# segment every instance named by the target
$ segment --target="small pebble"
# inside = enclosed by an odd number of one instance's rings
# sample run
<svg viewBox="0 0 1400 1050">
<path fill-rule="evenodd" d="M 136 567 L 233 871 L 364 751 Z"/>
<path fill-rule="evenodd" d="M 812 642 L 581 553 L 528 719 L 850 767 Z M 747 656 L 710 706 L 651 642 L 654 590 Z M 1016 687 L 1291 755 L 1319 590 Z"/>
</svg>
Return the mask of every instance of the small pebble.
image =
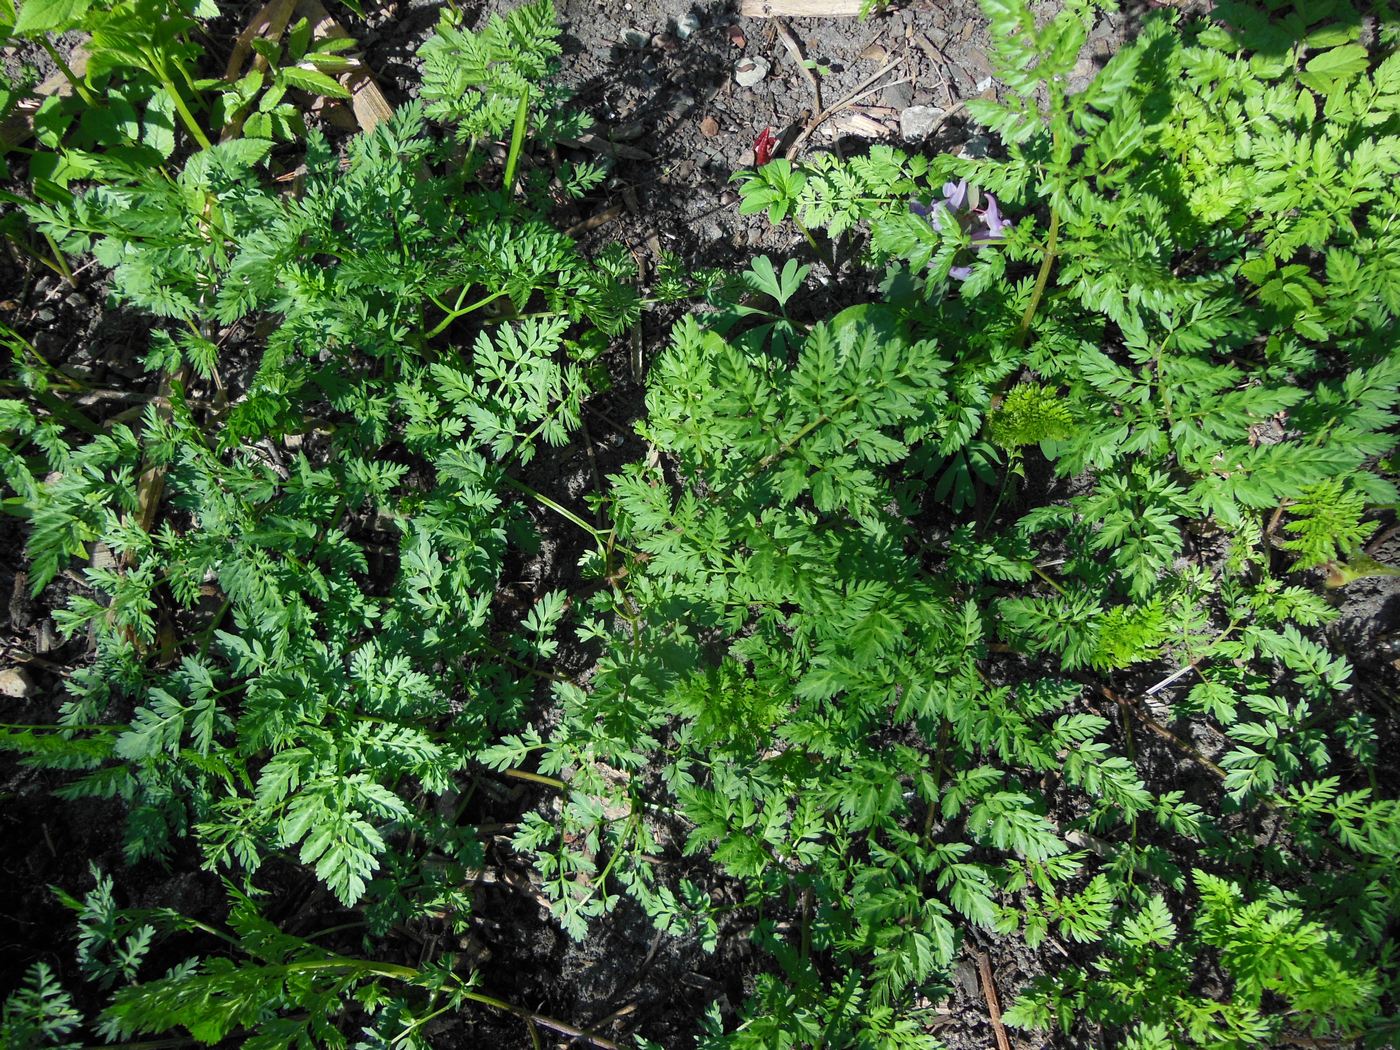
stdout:
<svg viewBox="0 0 1400 1050">
<path fill-rule="evenodd" d="M 36 321 L 46 324 L 51 323 L 55 320 L 55 315 L 54 311 L 48 308 L 40 308 L 34 315 Z"/>
<path fill-rule="evenodd" d="M 744 33 L 740 27 L 736 25 L 730 25 L 727 30 L 727 35 L 731 45 L 737 48 L 743 48 L 747 41 Z"/>
<path fill-rule="evenodd" d="M 764 80 L 770 70 L 770 63 L 765 59 L 756 57 L 740 61 L 735 68 L 734 77 L 735 83 L 741 87 L 749 87 L 754 86 Z"/>
<path fill-rule="evenodd" d="M 646 48 L 651 43 L 651 35 L 635 28 L 628 28 L 623 35 L 623 42 L 629 47 L 639 50 Z"/>
<path fill-rule="evenodd" d="M 701 28 L 700 19 L 692 12 L 681 17 L 676 24 L 675 36 L 680 40 L 686 40 Z"/>
<path fill-rule="evenodd" d="M 914 98 L 914 90 L 912 85 L 908 83 L 890 85 L 883 93 L 883 104 L 895 109 L 903 109 L 912 105 Z"/>
<path fill-rule="evenodd" d="M 964 144 L 961 150 L 961 155 L 966 158 L 975 159 L 982 159 L 987 156 L 990 145 L 990 140 L 982 134 L 975 134 Z"/>
<path fill-rule="evenodd" d="M 900 134 L 905 141 L 912 143 L 921 142 L 929 136 L 943 116 L 945 111 L 937 107 L 927 106 L 911 106 L 900 112 Z"/>
<path fill-rule="evenodd" d="M 720 129 L 717 120 L 711 116 L 707 116 L 700 123 L 700 132 L 707 137 L 714 137 L 718 135 Z"/>
<path fill-rule="evenodd" d="M 975 87 L 976 91 L 979 95 L 985 93 L 992 88 L 994 81 L 993 77 L 988 76 L 983 78 L 976 83 Z"/>
<path fill-rule="evenodd" d="M 22 668 L 11 668 L 0 672 L 0 696 L 17 699 L 27 697 L 35 691 L 35 684 L 27 671 Z"/>
</svg>

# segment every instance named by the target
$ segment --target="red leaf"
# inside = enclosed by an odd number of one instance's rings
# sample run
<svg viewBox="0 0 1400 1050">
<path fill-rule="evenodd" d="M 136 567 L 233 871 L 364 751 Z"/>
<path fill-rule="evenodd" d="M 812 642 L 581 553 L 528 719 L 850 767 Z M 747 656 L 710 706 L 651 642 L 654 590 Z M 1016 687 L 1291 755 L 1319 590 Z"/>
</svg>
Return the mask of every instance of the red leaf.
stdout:
<svg viewBox="0 0 1400 1050">
<path fill-rule="evenodd" d="M 762 166 L 770 161 L 778 144 L 778 139 L 771 128 L 765 128 L 754 143 L 754 153 L 757 166 Z"/>
</svg>

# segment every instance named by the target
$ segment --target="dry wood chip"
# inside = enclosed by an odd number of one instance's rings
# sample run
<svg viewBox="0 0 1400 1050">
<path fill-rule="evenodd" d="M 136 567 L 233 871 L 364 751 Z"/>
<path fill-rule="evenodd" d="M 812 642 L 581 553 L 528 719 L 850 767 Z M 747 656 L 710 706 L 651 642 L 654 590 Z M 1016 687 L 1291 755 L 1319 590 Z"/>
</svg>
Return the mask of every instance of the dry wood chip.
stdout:
<svg viewBox="0 0 1400 1050">
<path fill-rule="evenodd" d="M 284 33 L 297 0 L 269 0 L 257 12 L 237 37 L 225 71 L 225 79 L 230 81 L 237 80 L 241 74 L 255 38 L 263 37 L 275 41 Z M 254 68 L 267 69 L 266 59 L 259 55 L 254 57 Z"/>
<path fill-rule="evenodd" d="M 345 56 L 357 63 L 355 67 L 338 75 L 338 80 L 345 89 L 351 92 L 351 105 L 358 123 L 364 131 L 369 131 L 392 116 L 393 110 L 358 55 L 352 52 Z M 299 0 L 297 10 L 313 24 L 313 39 L 336 38 L 348 38 L 349 34 L 331 17 L 319 0 Z"/>
<path fill-rule="evenodd" d="M 880 138 L 890 133 L 890 128 L 867 115 L 859 112 L 848 112 L 839 115 L 834 122 L 835 127 L 840 132 L 866 138 Z"/>
<path fill-rule="evenodd" d="M 861 0 L 741 0 L 740 14 L 747 17 L 772 17 L 776 16 L 817 17 L 858 16 L 862 5 Z"/>
</svg>

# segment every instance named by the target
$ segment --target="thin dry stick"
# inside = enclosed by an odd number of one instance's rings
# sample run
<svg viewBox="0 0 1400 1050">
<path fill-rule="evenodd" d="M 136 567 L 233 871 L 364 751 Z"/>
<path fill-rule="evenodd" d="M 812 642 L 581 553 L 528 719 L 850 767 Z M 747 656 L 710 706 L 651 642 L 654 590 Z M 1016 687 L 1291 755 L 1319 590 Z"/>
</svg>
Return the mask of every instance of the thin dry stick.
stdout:
<svg viewBox="0 0 1400 1050">
<path fill-rule="evenodd" d="M 1127 698 L 1121 697 L 1103 685 L 1098 685 L 1098 691 L 1108 699 L 1128 709 L 1152 731 L 1184 752 L 1223 782 L 1228 774 L 1224 769 L 1206 757 L 1192 744 L 1158 722 Z"/>
<path fill-rule="evenodd" d="M 861 0 L 742 0 L 739 13 L 746 17 L 769 17 L 786 15 L 798 17 L 829 18 L 835 16 L 854 16 L 860 14 Z"/>
<path fill-rule="evenodd" d="M 567 236 L 573 237 L 600 227 L 614 220 L 623 214 L 625 210 L 625 205 L 621 203 L 611 206 L 569 227 L 564 231 Z"/>
<path fill-rule="evenodd" d="M 986 1002 L 990 1021 L 994 1031 L 999 1050 L 1011 1050 L 1011 1044 L 1002 1022 L 999 1001 L 988 956 L 983 952 L 975 950 L 975 956 L 979 971 L 984 995 Z"/>
<path fill-rule="evenodd" d="M 1196 668 L 1204 657 L 1202 657 L 1187 664 L 1177 670 L 1151 687 L 1144 691 L 1144 696 L 1152 696 L 1166 688 Z"/>
<path fill-rule="evenodd" d="M 815 114 L 787 150 L 785 156 L 790 160 L 794 158 L 800 148 L 821 124 L 838 112 L 850 105 L 859 98 L 874 84 L 906 60 L 901 56 L 890 61 L 864 80 L 845 97 L 833 105 Z"/>
<path fill-rule="evenodd" d="M 596 456 L 593 443 L 585 421 L 580 413 L 579 422 L 580 430 L 595 486 L 596 491 L 601 498 L 605 495 L 605 491 L 602 477 Z M 595 509 L 594 519 L 597 526 L 602 530 L 607 525 L 601 503 Z"/>
<path fill-rule="evenodd" d="M 1369 555 L 1373 555 L 1377 551 L 1392 537 L 1400 531 L 1400 524 L 1396 524 L 1384 530 L 1362 547 L 1363 551 Z"/>
<path fill-rule="evenodd" d="M 250 54 L 252 42 L 255 38 L 264 38 L 275 41 L 281 37 L 290 19 L 296 0 L 268 0 L 236 37 L 233 49 L 226 67 L 224 80 L 236 81 L 242 73 L 244 64 Z M 263 71 L 267 68 L 266 58 L 257 54 L 254 58 L 254 68 Z"/>
<path fill-rule="evenodd" d="M 801 46 L 784 20 L 780 18 L 774 24 L 786 48 L 803 73 L 811 88 L 814 100 L 813 113 L 820 113 L 823 108 L 821 94 L 820 81 L 807 61 Z"/>
</svg>

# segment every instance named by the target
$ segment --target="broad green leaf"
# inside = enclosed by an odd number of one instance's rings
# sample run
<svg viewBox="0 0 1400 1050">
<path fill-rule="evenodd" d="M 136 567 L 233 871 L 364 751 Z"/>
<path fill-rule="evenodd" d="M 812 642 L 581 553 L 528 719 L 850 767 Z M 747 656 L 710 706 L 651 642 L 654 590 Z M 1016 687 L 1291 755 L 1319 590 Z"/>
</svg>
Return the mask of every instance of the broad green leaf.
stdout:
<svg viewBox="0 0 1400 1050">
<path fill-rule="evenodd" d="M 50 31 L 62 31 L 79 25 L 91 6 L 93 0 L 23 0 L 14 25 L 15 34 L 25 36 Z"/>
<path fill-rule="evenodd" d="M 314 69 L 309 69 L 299 66 L 289 66 L 278 70 L 277 77 L 289 86 L 327 97 L 346 99 L 351 98 L 351 93 L 343 87 L 335 80 L 326 74 Z"/>
<path fill-rule="evenodd" d="M 1306 85 L 1324 94 L 1330 91 L 1340 83 L 1366 70 L 1369 64 L 1369 54 L 1365 47 L 1358 44 L 1348 44 L 1320 53 L 1309 60 L 1298 79 Z"/>
</svg>

